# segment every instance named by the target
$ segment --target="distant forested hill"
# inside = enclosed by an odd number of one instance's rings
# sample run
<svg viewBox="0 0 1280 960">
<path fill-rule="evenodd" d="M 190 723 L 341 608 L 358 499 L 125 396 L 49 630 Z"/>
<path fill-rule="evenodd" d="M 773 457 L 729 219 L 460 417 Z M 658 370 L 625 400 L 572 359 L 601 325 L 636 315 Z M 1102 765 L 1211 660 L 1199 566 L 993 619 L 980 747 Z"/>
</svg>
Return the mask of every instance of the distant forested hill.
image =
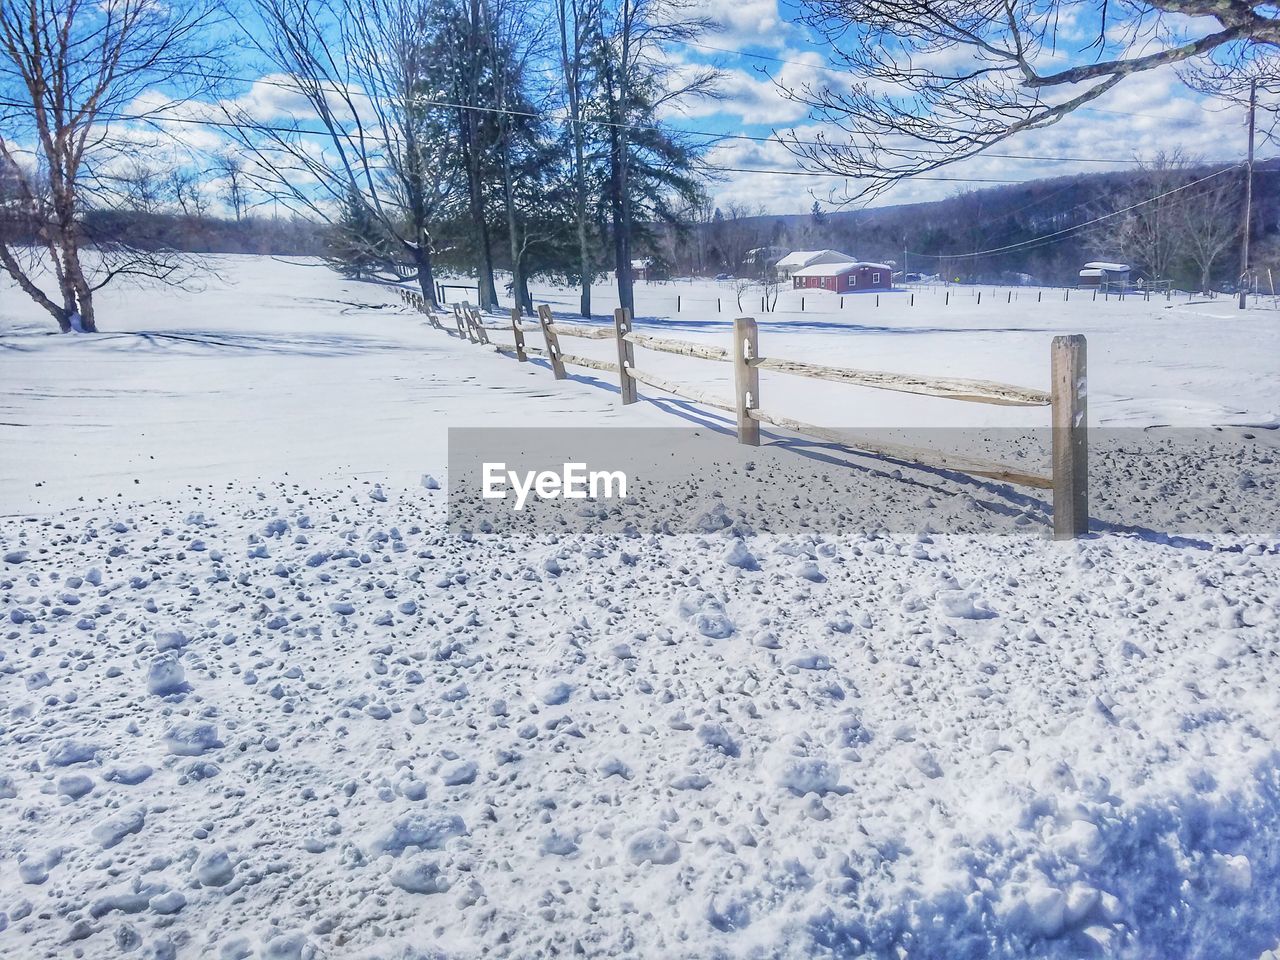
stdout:
<svg viewBox="0 0 1280 960">
<path fill-rule="evenodd" d="M 977 282 L 1010 282 L 1022 273 L 1047 284 L 1073 283 L 1082 264 L 1090 260 L 1119 260 L 1131 263 L 1140 274 L 1148 272 L 1141 245 L 1131 235 L 1138 230 L 1196 228 L 1195 216 L 1228 224 L 1235 235 L 1213 266 L 1211 279 L 1216 286 L 1234 282 L 1239 272 L 1238 229 L 1243 170 L 1234 170 L 1132 212 L 1085 227 L 1088 222 L 1148 198 L 1194 182 L 1222 167 L 1182 166 L 1172 170 L 1139 170 L 1068 176 L 960 193 L 941 201 L 856 210 L 821 210 L 792 215 L 751 215 L 741 208 L 717 209 L 703 222 L 664 230 L 658 253 L 676 273 L 731 273 L 747 277 L 759 268 L 750 251 L 772 246 L 781 249 L 836 249 L 862 259 L 892 262 L 911 271 Z M 1254 266 L 1264 268 L 1280 266 L 1280 161 L 1266 161 L 1255 166 L 1253 220 Z M 1164 278 L 1185 285 L 1198 283 L 1201 271 L 1188 256 L 1178 253 L 1164 271 Z M 1211 185 L 1222 189 L 1210 209 L 1204 193 Z M 995 250 L 999 252 L 970 257 L 965 255 Z M 1147 222 L 1134 224 L 1136 216 L 1144 216 Z"/>
</svg>

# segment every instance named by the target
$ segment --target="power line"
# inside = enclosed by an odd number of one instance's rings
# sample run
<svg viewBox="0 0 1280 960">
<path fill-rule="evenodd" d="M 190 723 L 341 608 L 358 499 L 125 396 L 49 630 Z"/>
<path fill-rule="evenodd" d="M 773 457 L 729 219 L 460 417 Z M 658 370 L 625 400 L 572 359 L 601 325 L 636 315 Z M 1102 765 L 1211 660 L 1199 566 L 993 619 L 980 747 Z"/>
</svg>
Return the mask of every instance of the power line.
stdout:
<svg viewBox="0 0 1280 960">
<path fill-rule="evenodd" d="M 825 177 L 849 180 L 854 179 L 847 175 L 829 171 L 786 170 L 762 168 L 733 167 L 717 165 L 712 168 L 720 171 L 806 177 Z M 923 175 L 910 177 L 914 181 L 918 180 L 931 181 L 977 183 L 1025 184 L 1032 181 L 995 178 L 975 178 Z"/>
<path fill-rule="evenodd" d="M 330 131 L 309 129 L 296 126 L 284 126 L 259 123 L 243 123 L 232 121 L 219 121 L 206 118 L 161 116 L 157 114 L 133 115 L 116 113 L 99 115 L 98 120 L 113 121 L 140 122 L 156 125 L 163 123 L 172 123 L 220 128 L 247 129 L 265 132 L 293 133 L 317 136 L 331 136 Z M 848 180 L 848 175 L 824 171 L 815 172 L 791 169 L 734 167 L 715 165 L 713 169 L 731 172 L 810 177 L 831 177 Z M 948 182 L 1019 184 L 1029 181 L 1008 179 L 935 176 L 919 176 L 912 179 Z M 19 107 L 24 105 L 12 101 L 0 100 L 0 105 Z"/>
<path fill-rule="evenodd" d="M 536 119 L 568 125 L 575 122 L 570 118 L 510 108 L 460 103 L 417 96 L 416 102 L 443 108 Z M 1020 154 L 983 151 L 982 156 L 997 159 L 1057 163 L 1143 164 L 1143 160 L 1136 158 L 1117 158 Z M 674 127 L 667 127 L 671 133 L 717 140 L 732 140 L 785 145 L 784 139 L 776 135 L 765 136 Z M 129 122 L 157 122 L 194 123 L 236 129 L 250 125 L 236 122 L 222 122 L 206 119 L 164 117 L 153 114 L 143 115 L 116 114 L 103 116 L 99 119 Z M 231 75 L 175 71 L 175 75 L 196 77 L 202 79 L 227 81 L 252 85 L 260 84 L 296 93 L 302 93 L 301 85 L 262 77 L 253 79 Z M 575 121 L 582 124 L 638 131 L 660 129 L 658 124 L 639 124 L 590 118 Z M 268 132 L 285 132 L 316 136 L 329 136 L 331 131 L 255 123 L 251 128 Z M 952 151 L 919 146 L 913 146 L 912 153 L 931 155 L 949 155 Z M 832 146 L 829 141 L 792 138 L 788 142 L 809 146 Z M 953 178 L 958 182 L 1026 182 L 983 178 Z M 744 53 L 740 55 L 803 65 L 799 62 L 757 54 Z M 689 41 L 678 41 L 687 45 L 725 52 L 735 51 Z M 7 106 L 24 107 L 23 103 L 3 101 Z M 859 133 L 869 139 L 875 139 L 869 134 Z M 1141 114 L 1124 114 L 1131 116 L 1150 116 Z M 1208 161 L 1225 163 L 1229 161 Z"/>
<path fill-rule="evenodd" d="M 1186 184 L 1076 225 L 1048 234 L 1004 246 L 976 252 L 955 254 L 931 254 L 910 252 L 910 255 L 941 260 L 950 260 L 982 257 L 1035 245 L 1040 246 L 1071 233 L 1173 195 L 1239 168 L 1241 164 L 1237 163 Z"/>
<path fill-rule="evenodd" d="M 514 110 L 507 108 L 464 104 L 418 97 L 417 102 L 448 108 L 548 120 L 567 124 L 575 122 L 569 118 L 550 116 L 544 113 Z M 1138 164 L 1145 162 L 1136 158 L 1110 158 L 997 153 L 984 151 L 983 156 L 1005 159 L 1052 162 Z M 684 135 L 699 136 L 723 140 L 738 140 L 785 145 L 781 137 L 718 132 L 686 128 L 668 127 L 671 132 Z M 206 74 L 207 78 L 250 84 L 263 84 L 295 93 L 301 92 L 299 84 L 272 80 L 265 77 L 254 79 L 226 75 Z M 657 124 L 637 124 L 596 119 L 579 119 L 578 123 L 634 130 L 656 129 Z M 811 67 L 803 62 L 743 52 L 743 56 Z M 671 41 L 677 43 L 720 52 L 733 53 L 737 51 L 689 41 Z M 828 146 L 828 141 L 788 138 L 790 142 L 811 146 Z M 951 154 L 951 150 L 913 147 L 914 153 Z M 1127 116 L 1155 116 L 1140 114 L 1123 114 Z M 872 134 L 857 134 L 873 140 Z"/>
</svg>

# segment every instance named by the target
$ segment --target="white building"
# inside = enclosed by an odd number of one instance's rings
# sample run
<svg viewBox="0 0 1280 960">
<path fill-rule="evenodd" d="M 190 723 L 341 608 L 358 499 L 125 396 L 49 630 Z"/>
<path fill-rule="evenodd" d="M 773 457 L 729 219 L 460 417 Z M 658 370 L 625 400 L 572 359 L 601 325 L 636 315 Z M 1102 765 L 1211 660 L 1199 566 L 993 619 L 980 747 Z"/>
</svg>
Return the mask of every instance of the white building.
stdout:
<svg viewBox="0 0 1280 960">
<path fill-rule="evenodd" d="M 1078 286 L 1084 288 L 1123 288 L 1127 286 L 1131 269 L 1129 265 L 1120 263 L 1096 261 L 1087 263 L 1079 272 Z"/>
<path fill-rule="evenodd" d="M 857 258 L 829 249 L 811 251 L 792 251 L 778 261 L 775 267 L 779 279 L 790 279 L 794 274 L 798 270 L 817 265 L 855 262 Z"/>
</svg>

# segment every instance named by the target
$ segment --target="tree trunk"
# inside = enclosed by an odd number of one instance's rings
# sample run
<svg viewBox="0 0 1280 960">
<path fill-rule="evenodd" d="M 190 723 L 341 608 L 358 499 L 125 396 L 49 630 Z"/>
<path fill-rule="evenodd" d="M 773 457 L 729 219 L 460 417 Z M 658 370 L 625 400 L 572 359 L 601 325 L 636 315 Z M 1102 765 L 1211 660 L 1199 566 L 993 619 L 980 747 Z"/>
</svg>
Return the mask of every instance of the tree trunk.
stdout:
<svg viewBox="0 0 1280 960">
<path fill-rule="evenodd" d="M 476 125 L 471 111 L 467 111 L 468 115 L 464 122 L 469 134 L 467 143 L 464 147 L 466 158 L 469 209 L 475 229 L 475 238 L 479 255 L 477 267 L 478 304 L 481 309 L 497 308 L 498 302 L 494 283 L 491 244 L 485 214 L 480 166 L 475 144 Z"/>
<path fill-rule="evenodd" d="M 513 301 L 518 308 L 525 309 L 531 314 L 533 310 L 525 304 L 527 284 L 523 269 L 518 217 L 515 207 L 513 182 L 508 139 L 510 135 L 509 124 L 500 124 L 499 128 L 502 139 L 501 150 L 503 170 L 503 187 L 511 260 Z"/>
<path fill-rule="evenodd" d="M 611 147 L 610 180 L 610 198 L 616 278 L 620 305 L 634 313 L 633 284 L 632 285 L 629 205 L 626 201 L 625 147 L 619 126 L 615 123 L 610 129 Z"/>
<path fill-rule="evenodd" d="M 468 179 L 469 206 L 476 232 L 476 240 L 480 256 L 477 283 L 478 306 L 482 309 L 493 309 L 499 305 L 494 284 L 492 251 L 483 198 L 478 116 L 474 109 L 462 110 L 462 127 L 465 137 L 463 147 Z M 484 27 L 480 0 L 471 0 L 469 7 L 469 34 L 466 54 L 467 86 L 467 105 L 482 106 L 479 87 L 483 53 L 481 31 Z"/>
<path fill-rule="evenodd" d="M 521 284 L 517 291 L 527 313 L 532 316 L 534 314 L 533 301 L 528 285 L 528 275 L 522 272 L 521 277 Z"/>
<path fill-rule="evenodd" d="M 72 328 L 67 310 L 53 301 L 27 277 L 10 251 L 4 244 L 0 242 L 0 263 L 15 283 L 56 321 L 61 333 L 71 332 Z"/>
<path fill-rule="evenodd" d="M 424 232 L 422 240 L 413 248 L 412 255 L 417 273 L 417 279 L 421 294 L 425 302 L 435 309 L 439 309 L 436 293 L 430 247 Z"/>
<path fill-rule="evenodd" d="M 580 315 L 588 320 L 591 316 L 592 305 L 591 301 L 593 271 L 588 244 L 584 160 L 584 153 L 580 126 L 574 123 L 575 172 L 575 205 L 576 209 L 581 291 L 580 296 Z"/>
</svg>

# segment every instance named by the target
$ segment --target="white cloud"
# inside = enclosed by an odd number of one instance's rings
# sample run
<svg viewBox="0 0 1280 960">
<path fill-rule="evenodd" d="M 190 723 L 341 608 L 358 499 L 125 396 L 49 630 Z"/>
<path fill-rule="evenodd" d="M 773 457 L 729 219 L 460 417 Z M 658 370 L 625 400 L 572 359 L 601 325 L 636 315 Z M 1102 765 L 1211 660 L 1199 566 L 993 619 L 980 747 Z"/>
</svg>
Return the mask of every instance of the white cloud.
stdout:
<svg viewBox="0 0 1280 960">
<path fill-rule="evenodd" d="M 720 28 L 706 41 L 712 45 L 734 48 L 750 44 L 777 48 L 785 43 L 793 28 L 780 14 L 777 0 L 704 0 L 699 5 L 699 12 L 714 21 Z"/>
<path fill-rule="evenodd" d="M 784 89 L 802 93 L 806 88 L 819 89 L 828 83 L 828 71 L 824 70 L 821 57 L 814 53 L 799 53 L 795 60 L 766 71 L 749 67 L 739 67 L 727 70 L 719 88 L 721 100 L 706 99 L 680 105 L 671 112 L 688 117 L 703 117 L 722 114 L 740 117 L 747 123 L 775 125 L 797 122 L 807 115 L 808 107 L 786 96 Z"/>
<path fill-rule="evenodd" d="M 1133 164 L 1091 162 L 1096 160 L 1146 158 L 1179 149 L 1188 157 L 1212 161 L 1240 159 L 1245 151 L 1244 116 L 1239 108 L 1225 110 L 1185 89 L 1171 69 L 1131 77 L 1105 97 L 1052 126 L 1007 140 L 983 155 L 951 165 L 917 179 L 901 183 L 872 202 L 874 206 L 939 199 L 966 188 L 977 189 L 995 184 L 969 183 L 927 177 L 1023 180 L 1129 169 Z M 711 188 L 716 201 L 760 204 L 773 213 L 800 213 L 806 211 L 815 197 L 826 205 L 837 201 L 846 188 L 843 178 L 752 173 L 729 173 Z M 722 166 L 799 169 L 799 161 L 781 145 L 731 141 L 716 147 L 711 157 Z M 831 128 L 810 124 L 795 128 L 801 139 L 812 139 L 820 130 L 834 142 L 843 142 Z M 1017 159 L 996 154 L 1081 158 L 1072 162 Z"/>
</svg>

